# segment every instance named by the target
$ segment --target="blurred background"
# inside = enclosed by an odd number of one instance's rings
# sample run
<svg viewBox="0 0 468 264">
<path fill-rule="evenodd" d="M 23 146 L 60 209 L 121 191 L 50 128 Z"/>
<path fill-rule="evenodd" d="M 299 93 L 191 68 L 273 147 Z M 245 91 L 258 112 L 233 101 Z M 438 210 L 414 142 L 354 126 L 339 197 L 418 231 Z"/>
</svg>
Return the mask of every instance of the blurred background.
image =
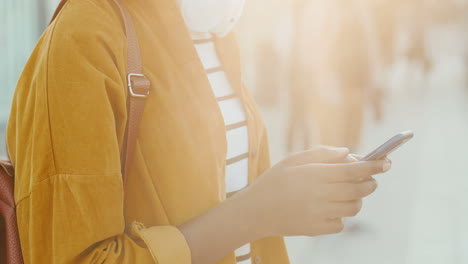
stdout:
<svg viewBox="0 0 468 264">
<path fill-rule="evenodd" d="M 363 210 L 357 217 L 347 219 L 345 230 L 339 234 L 311 238 L 303 237 L 286 238 L 292 263 L 336 264 L 340 263 L 357 264 L 402 264 L 423 263 L 468 264 L 468 167 L 468 115 L 468 1 L 452 0 L 247 0 L 245 12 L 236 30 L 242 55 L 245 82 L 255 96 L 269 131 L 273 163 L 277 162 L 289 153 L 306 149 L 318 144 L 345 146 L 360 154 L 366 154 L 399 131 L 413 129 L 416 137 L 392 156 L 393 169 L 389 174 L 378 176 L 379 188 L 377 193 L 366 199 Z M 0 0 L 0 159 L 5 157 L 5 130 L 11 99 L 17 79 L 31 51 L 53 12 L 59 0 Z"/>
</svg>

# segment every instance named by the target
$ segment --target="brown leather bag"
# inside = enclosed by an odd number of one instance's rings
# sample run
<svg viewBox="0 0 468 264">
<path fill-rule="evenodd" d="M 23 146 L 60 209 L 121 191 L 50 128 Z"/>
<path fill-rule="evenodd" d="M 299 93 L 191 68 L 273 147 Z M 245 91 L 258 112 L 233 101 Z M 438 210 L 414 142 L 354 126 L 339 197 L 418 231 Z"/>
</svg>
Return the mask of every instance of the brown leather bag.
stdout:
<svg viewBox="0 0 468 264">
<path fill-rule="evenodd" d="M 127 99 L 128 114 L 126 134 L 126 140 L 121 156 L 122 175 L 124 184 L 130 163 L 132 159 L 139 126 L 143 112 L 146 98 L 149 94 L 150 84 L 149 80 L 142 74 L 142 69 L 139 45 L 133 23 L 127 10 L 120 0 L 113 0 L 119 9 L 124 22 L 126 35 L 128 44 L 127 55 L 128 101 Z M 24 263 L 22 255 L 17 223 L 14 196 L 14 165 L 9 161 L 0 161 L 0 264 L 20 264 Z M 57 16 L 67 0 L 62 0 L 56 10 L 51 21 Z"/>
</svg>

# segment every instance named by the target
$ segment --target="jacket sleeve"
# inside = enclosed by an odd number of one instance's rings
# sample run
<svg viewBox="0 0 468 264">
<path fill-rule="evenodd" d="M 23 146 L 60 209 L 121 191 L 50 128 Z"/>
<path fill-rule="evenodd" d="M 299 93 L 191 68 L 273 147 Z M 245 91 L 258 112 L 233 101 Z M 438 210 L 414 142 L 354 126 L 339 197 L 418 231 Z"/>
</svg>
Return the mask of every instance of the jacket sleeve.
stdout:
<svg viewBox="0 0 468 264">
<path fill-rule="evenodd" d="M 172 226 L 158 226 L 146 228 L 141 223 L 135 223 L 126 229 L 123 208 L 123 185 L 121 180 L 119 151 L 122 145 L 126 118 L 126 87 L 125 83 L 126 45 L 124 33 L 119 23 L 119 17 L 113 13 L 97 8 L 89 15 L 90 8 L 80 10 L 80 6 L 91 1 L 69 1 L 68 5 L 75 5 L 73 12 L 83 15 L 69 15 L 70 7 L 65 7 L 58 19 L 43 35 L 24 70 L 17 87 L 7 132 L 10 157 L 15 164 L 16 172 L 15 198 L 17 205 L 17 213 L 21 242 L 25 263 L 135 263 L 190 264 L 190 250 L 183 236 L 178 229 Z"/>
</svg>

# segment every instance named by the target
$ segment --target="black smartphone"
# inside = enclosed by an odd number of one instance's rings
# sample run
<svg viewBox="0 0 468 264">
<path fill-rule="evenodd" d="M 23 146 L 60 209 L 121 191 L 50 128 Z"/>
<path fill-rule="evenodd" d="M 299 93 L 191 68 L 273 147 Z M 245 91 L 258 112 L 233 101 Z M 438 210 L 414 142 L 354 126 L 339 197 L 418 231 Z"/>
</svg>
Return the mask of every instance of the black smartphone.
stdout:
<svg viewBox="0 0 468 264">
<path fill-rule="evenodd" d="M 414 134 L 412 131 L 406 131 L 400 133 L 393 137 L 360 160 L 363 160 L 361 161 L 379 160 L 383 159 L 388 155 L 408 141 L 413 138 Z"/>
</svg>

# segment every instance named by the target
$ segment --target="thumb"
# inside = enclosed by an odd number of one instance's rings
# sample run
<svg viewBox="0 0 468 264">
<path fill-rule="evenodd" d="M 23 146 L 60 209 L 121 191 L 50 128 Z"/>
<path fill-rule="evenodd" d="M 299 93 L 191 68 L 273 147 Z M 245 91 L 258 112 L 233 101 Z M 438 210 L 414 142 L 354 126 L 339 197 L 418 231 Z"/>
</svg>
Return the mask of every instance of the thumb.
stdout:
<svg viewBox="0 0 468 264">
<path fill-rule="evenodd" d="M 325 146 L 320 146 L 313 149 L 305 151 L 290 155 L 287 159 L 284 160 L 284 165 L 291 166 L 298 166 L 313 163 L 340 163 L 345 160 L 349 153 L 349 149 L 345 148 L 340 148 Z"/>
</svg>

